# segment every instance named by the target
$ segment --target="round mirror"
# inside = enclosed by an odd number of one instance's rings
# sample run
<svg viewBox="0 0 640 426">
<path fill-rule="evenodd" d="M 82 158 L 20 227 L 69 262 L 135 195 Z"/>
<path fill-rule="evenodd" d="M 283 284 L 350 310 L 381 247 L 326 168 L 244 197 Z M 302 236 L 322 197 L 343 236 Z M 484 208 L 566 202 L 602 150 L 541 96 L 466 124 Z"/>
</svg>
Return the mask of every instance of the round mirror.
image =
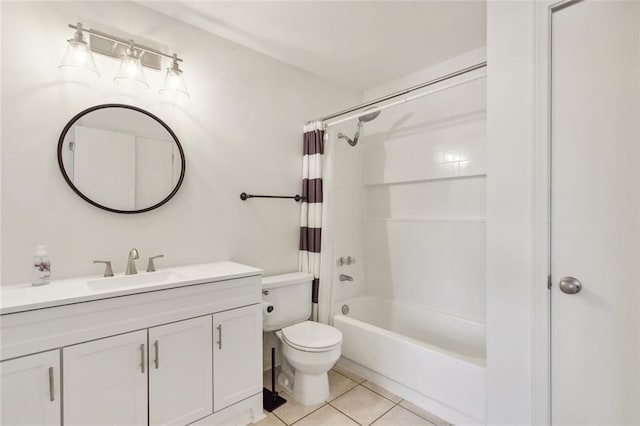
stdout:
<svg viewBox="0 0 640 426">
<path fill-rule="evenodd" d="M 161 206 L 175 195 L 182 183 L 185 172 L 185 159 L 182 147 L 173 131 L 155 115 L 136 107 L 118 104 L 106 104 L 92 107 L 78 114 L 64 127 L 58 143 L 58 162 L 65 180 L 78 195 L 95 206 L 108 211 L 128 214 L 145 212 Z"/>
</svg>

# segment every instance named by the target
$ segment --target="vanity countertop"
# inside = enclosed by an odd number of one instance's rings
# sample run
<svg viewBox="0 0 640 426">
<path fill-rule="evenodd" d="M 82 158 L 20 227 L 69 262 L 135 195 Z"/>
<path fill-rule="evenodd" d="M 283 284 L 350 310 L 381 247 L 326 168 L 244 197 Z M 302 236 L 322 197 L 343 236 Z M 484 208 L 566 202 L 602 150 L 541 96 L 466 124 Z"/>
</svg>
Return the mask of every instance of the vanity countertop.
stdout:
<svg viewBox="0 0 640 426">
<path fill-rule="evenodd" d="M 108 286 L 110 278 L 103 278 L 96 276 L 56 280 L 52 280 L 50 284 L 42 286 L 33 286 L 29 283 L 4 286 L 0 289 L 0 311 L 1 315 L 70 304 L 159 290 L 260 275 L 262 270 L 230 261 L 218 262 L 160 269 L 156 272 L 150 273 L 142 272 L 128 277 L 144 276 L 146 274 L 161 274 L 165 271 L 173 273 L 171 280 L 167 280 L 156 283 L 144 281 L 138 284 L 117 285 L 115 279 L 113 287 Z M 101 283 L 98 288 L 88 285 L 91 281 Z M 118 273 L 116 279 L 123 276 Z"/>
</svg>

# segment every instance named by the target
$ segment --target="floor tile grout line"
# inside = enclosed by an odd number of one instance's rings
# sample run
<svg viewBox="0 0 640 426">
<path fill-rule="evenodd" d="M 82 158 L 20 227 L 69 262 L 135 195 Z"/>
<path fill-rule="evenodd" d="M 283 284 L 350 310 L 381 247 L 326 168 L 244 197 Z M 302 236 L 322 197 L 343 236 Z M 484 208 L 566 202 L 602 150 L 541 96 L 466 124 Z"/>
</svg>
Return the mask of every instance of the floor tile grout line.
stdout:
<svg viewBox="0 0 640 426">
<path fill-rule="evenodd" d="M 334 406 L 330 403 L 327 405 L 329 405 L 333 408 L 353 421 L 357 424 L 362 426 L 362 423 L 359 422 L 353 418 L 349 416 L 349 415 L 342 411 L 338 408 Z"/>
<path fill-rule="evenodd" d="M 275 413 L 275 410 L 270 412 L 279 420 L 284 424 L 288 426 L 288 424 Z"/>
<path fill-rule="evenodd" d="M 286 425 L 290 426 L 295 424 L 299 422 L 303 419 L 314 413 L 320 409 L 327 405 L 330 405 L 326 402 L 320 406 L 310 412 L 306 414 L 302 417 L 298 419 L 291 423 L 287 423 L 285 422 Z"/>
<path fill-rule="evenodd" d="M 365 378 L 364 377 L 362 382 L 358 382 L 354 380 L 337 370 L 333 369 L 331 370 L 335 372 L 350 380 L 351 380 L 355 383 L 357 383 L 357 385 L 349 390 L 338 396 L 341 396 L 350 391 L 354 389 L 358 386 L 362 386 L 367 389 L 388 400 L 395 404 L 398 404 L 394 402 L 394 401 L 378 392 L 363 385 L 363 383 L 367 382 L 368 381 L 373 384 L 377 386 L 379 386 Z M 405 399 L 401 399 L 398 403 L 404 400 Z M 337 397 L 333 399 L 335 400 Z"/>
<path fill-rule="evenodd" d="M 394 403 L 394 405 L 371 422 L 370 425 L 374 424 L 376 422 L 388 413 L 397 406 L 398 406 L 399 403 Z"/>
<path fill-rule="evenodd" d="M 356 382 L 356 385 L 352 387 L 347 390 L 336 396 L 330 400 L 325 401 L 328 403 L 329 403 L 341 397 L 347 393 L 351 391 L 357 387 L 359 386 Z"/>
<path fill-rule="evenodd" d="M 333 371 L 354 382 L 358 384 L 360 384 L 367 380 L 367 379 L 354 373 L 351 374 L 354 374 L 356 376 L 360 377 L 362 380 L 363 378 L 362 382 L 359 382 L 350 377 L 343 373 L 337 370 L 333 369 L 330 370 Z"/>
<path fill-rule="evenodd" d="M 397 403 L 372 390 L 361 384 L 358 385 L 341 395 L 341 396 L 345 395 L 360 386 L 374 393 L 388 401 L 392 403 L 393 406 L 376 418 L 369 424 L 373 423 L 383 416 L 400 403 L 403 399 Z M 328 404 L 332 407 L 352 420 L 361 425 L 363 425 L 358 422 L 347 414 L 342 411 L 331 403 L 339 398 L 336 398 L 331 401 Z"/>
</svg>

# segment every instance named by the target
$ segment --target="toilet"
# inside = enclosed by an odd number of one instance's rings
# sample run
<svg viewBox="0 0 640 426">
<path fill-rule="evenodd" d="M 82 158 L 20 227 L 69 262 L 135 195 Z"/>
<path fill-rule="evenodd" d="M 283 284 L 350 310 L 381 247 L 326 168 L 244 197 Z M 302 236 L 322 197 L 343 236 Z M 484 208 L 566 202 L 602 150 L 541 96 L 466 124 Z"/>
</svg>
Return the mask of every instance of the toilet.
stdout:
<svg viewBox="0 0 640 426">
<path fill-rule="evenodd" d="M 278 377 L 278 383 L 301 404 L 307 406 L 324 402 L 329 396 L 328 372 L 339 359 L 341 352 L 342 334 L 336 328 L 309 320 L 311 313 L 311 296 L 313 276 L 307 273 L 299 272 L 273 276 L 264 277 L 262 281 L 263 297 L 263 331 L 274 331 L 281 344 L 281 371 Z"/>
</svg>

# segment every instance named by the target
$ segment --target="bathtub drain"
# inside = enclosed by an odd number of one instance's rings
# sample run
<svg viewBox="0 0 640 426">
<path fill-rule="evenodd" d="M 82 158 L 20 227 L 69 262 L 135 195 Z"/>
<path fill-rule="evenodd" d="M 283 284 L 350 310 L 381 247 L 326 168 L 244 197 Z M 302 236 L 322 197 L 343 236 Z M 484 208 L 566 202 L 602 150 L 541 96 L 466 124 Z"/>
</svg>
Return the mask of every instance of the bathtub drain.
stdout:
<svg viewBox="0 0 640 426">
<path fill-rule="evenodd" d="M 343 305 L 341 309 L 343 314 L 346 315 L 349 313 L 349 306 L 345 304 L 346 305 Z"/>
</svg>

